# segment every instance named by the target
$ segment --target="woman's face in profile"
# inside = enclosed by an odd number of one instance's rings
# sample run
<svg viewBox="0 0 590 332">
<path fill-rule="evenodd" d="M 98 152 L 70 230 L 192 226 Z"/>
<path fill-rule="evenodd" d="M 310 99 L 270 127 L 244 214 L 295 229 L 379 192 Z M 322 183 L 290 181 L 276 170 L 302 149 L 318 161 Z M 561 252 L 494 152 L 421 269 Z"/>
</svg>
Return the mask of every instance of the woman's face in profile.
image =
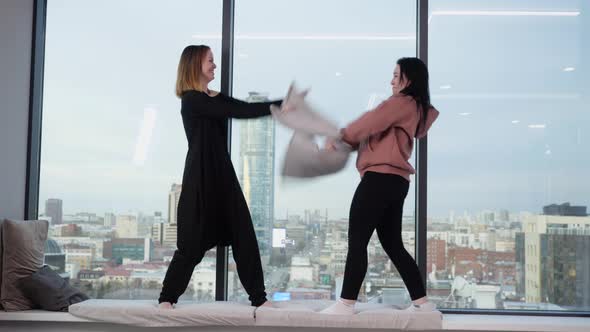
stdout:
<svg viewBox="0 0 590 332">
<path fill-rule="evenodd" d="M 393 78 L 391 82 L 390 82 L 392 86 L 392 92 L 394 96 L 399 94 L 403 89 L 407 87 L 407 82 L 408 81 L 401 77 L 399 64 L 398 66 L 397 64 L 394 70 L 393 77 Z"/>
<path fill-rule="evenodd" d="M 214 71 L 216 68 L 216 64 L 215 66 L 213 55 L 211 51 L 212 50 L 208 50 L 202 62 L 202 68 L 201 68 L 203 76 L 206 78 L 207 82 L 211 82 L 215 77 L 214 76 Z"/>
</svg>

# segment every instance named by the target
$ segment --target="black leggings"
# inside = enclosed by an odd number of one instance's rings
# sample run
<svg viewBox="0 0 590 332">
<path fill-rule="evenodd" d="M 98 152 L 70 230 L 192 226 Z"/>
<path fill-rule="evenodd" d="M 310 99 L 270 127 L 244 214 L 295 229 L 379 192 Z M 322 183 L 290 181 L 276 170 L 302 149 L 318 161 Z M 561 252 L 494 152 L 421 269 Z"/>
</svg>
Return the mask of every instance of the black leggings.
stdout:
<svg viewBox="0 0 590 332">
<path fill-rule="evenodd" d="M 405 249 L 401 238 L 403 205 L 409 188 L 409 182 L 404 178 L 398 175 L 370 172 L 366 172 L 357 188 L 352 201 L 350 211 L 348 235 L 348 250 L 341 296 L 342 299 L 356 300 L 367 269 L 367 245 L 375 229 L 383 248 L 396 267 L 409 291 L 412 301 L 426 296 L 424 284 L 417 265 L 412 257 Z"/>
</svg>

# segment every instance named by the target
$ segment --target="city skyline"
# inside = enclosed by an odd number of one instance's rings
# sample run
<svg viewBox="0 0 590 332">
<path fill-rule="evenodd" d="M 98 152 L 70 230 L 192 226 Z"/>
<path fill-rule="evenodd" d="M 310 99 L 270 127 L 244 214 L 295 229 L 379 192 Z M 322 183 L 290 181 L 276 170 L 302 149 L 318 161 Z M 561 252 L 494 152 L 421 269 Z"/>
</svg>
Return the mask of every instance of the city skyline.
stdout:
<svg viewBox="0 0 590 332">
<path fill-rule="evenodd" d="M 452 214 L 447 218 L 431 220 L 428 225 L 427 266 L 429 296 L 442 307 L 490 309 L 503 308 L 567 310 L 587 307 L 590 302 L 590 294 L 575 292 L 577 297 L 561 295 L 590 280 L 584 255 L 576 249 L 577 243 L 587 245 L 590 241 L 590 219 L 586 206 L 573 206 L 569 204 L 543 206 L 544 214 L 514 214 L 507 210 L 481 211 L 471 215 Z M 154 296 L 164 276 L 167 265 L 175 246 L 171 242 L 165 243 L 154 238 L 154 233 L 140 233 L 142 218 L 149 221 L 153 216 L 139 216 L 137 220 L 127 215 L 116 215 L 117 225 L 104 226 L 100 217 L 86 213 L 80 213 L 81 221 L 70 223 L 51 225 L 46 260 L 61 273 L 68 273 L 73 282 L 92 289 L 98 297 L 118 298 L 132 290 L 140 298 Z M 273 246 L 270 256 L 263 256 L 264 268 L 269 279 L 267 292 L 276 300 L 304 298 L 331 299 L 339 292 L 346 254 L 346 224 L 339 220 L 326 219 L 319 210 L 308 210 L 305 215 L 294 215 L 286 220 L 277 220 L 272 227 L 286 231 L 284 245 Z M 370 263 L 367 278 L 360 294 L 361 301 L 381 301 L 392 304 L 403 304 L 408 298 L 397 273 L 375 237 L 372 237 L 368 249 Z M 213 251 L 196 270 L 187 296 L 199 301 L 213 301 L 215 273 Z M 229 294 L 232 300 L 244 301 L 247 297 L 235 276 L 234 262 L 230 260 Z M 558 255 L 568 262 L 562 271 L 540 259 L 537 250 L 550 251 L 549 256 Z M 401 231 L 404 244 L 410 253 L 414 254 L 415 234 L 412 226 Z M 541 302 L 539 294 L 547 294 L 554 300 Z M 546 277 L 559 288 L 554 290 L 547 285 Z M 549 238 L 551 246 L 541 249 L 539 245 L 547 242 Z M 117 284 L 117 280 L 128 280 L 123 284 Z M 126 233 L 117 232 L 121 228 L 127 229 Z M 161 217 L 162 213 L 155 213 L 154 217 Z M 572 282 L 572 276 L 581 280 Z M 101 289 L 111 290 L 103 294 Z"/>
<path fill-rule="evenodd" d="M 497 212 L 504 211 L 515 214 L 529 213 L 532 214 L 538 213 L 543 214 L 545 208 L 554 205 L 558 206 L 563 204 L 567 204 L 575 206 L 590 206 L 590 205 L 567 201 L 568 202 L 550 202 L 534 210 L 528 210 L 522 209 L 512 210 L 502 207 L 494 208 L 490 207 L 477 210 L 461 209 L 450 209 L 445 214 L 439 215 L 431 215 L 427 214 L 427 219 L 438 218 L 444 218 L 457 215 L 458 216 L 473 213 Z M 156 209 L 145 210 L 129 209 L 125 209 L 117 211 L 112 210 L 104 211 L 78 210 L 73 209 L 69 210 L 62 210 L 62 216 L 70 216 L 78 214 L 85 214 L 89 213 L 97 215 L 124 214 L 140 214 L 147 215 L 155 213 L 162 213 L 162 210 Z M 285 214 L 281 215 L 274 214 L 274 220 L 287 220 L 289 215 L 296 215 L 303 216 L 308 211 L 320 210 L 324 211 L 328 210 L 325 207 L 315 206 L 300 210 L 294 209 L 285 209 Z M 59 200 L 64 206 L 62 198 L 50 197 L 45 202 L 40 203 L 39 216 L 47 216 L 46 211 L 41 209 L 41 204 L 46 207 L 49 200 Z M 173 190 L 177 190 L 181 188 L 180 183 L 171 183 Z M 349 216 L 330 216 L 336 219 L 347 219 Z M 415 217 L 415 214 L 404 214 L 403 217 Z M 167 215 L 170 216 L 171 210 L 169 209 L 170 205 L 167 204 Z M 170 203 L 170 196 L 173 193 L 169 191 L 168 194 L 169 197 L 167 202 Z M 179 192 L 174 192 L 175 198 L 178 199 Z M 177 208 L 177 200 L 175 203 Z M 166 220 L 170 220 L 169 216 Z M 69 205 L 65 204 L 66 208 Z"/>
</svg>

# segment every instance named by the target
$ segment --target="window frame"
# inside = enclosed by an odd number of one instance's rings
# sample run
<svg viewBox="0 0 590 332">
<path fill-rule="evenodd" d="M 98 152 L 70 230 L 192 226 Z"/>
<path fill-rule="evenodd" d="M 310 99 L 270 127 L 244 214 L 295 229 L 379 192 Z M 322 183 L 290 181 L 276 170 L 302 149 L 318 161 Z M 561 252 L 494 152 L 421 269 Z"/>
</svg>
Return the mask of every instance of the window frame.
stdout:
<svg viewBox="0 0 590 332">
<path fill-rule="evenodd" d="M 48 0 L 34 0 L 34 10 L 31 64 L 29 108 L 28 138 L 27 149 L 27 170 L 24 214 L 26 219 L 38 219 L 39 192 L 42 120 L 43 89 L 47 4 Z M 416 218 L 415 223 L 415 245 L 416 261 L 424 281 L 427 281 L 427 201 L 428 141 L 426 136 L 418 140 L 415 148 L 416 160 L 415 203 Z M 223 0 L 222 20 L 221 93 L 232 96 L 233 80 L 233 60 L 235 4 L 235 0 Z M 444 314 L 470 314 L 536 316 L 578 317 L 590 317 L 590 311 L 544 311 L 467 309 L 450 309 L 440 308 Z M 417 8 L 416 13 L 416 53 L 421 60 L 428 64 L 428 28 L 429 0 L 415 0 Z M 229 249 L 224 246 L 217 246 L 215 301 L 227 301 L 228 295 L 228 267 Z M 228 151 L 231 152 L 231 122 L 228 126 Z"/>
</svg>

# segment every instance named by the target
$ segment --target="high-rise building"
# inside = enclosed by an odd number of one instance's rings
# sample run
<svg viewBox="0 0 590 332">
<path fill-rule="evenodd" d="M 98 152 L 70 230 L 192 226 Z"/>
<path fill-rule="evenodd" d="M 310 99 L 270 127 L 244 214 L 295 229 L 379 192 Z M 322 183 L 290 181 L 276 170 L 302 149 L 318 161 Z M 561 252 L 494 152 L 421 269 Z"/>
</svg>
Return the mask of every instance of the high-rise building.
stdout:
<svg viewBox="0 0 590 332">
<path fill-rule="evenodd" d="M 569 216 L 588 216 L 587 211 L 587 206 L 571 206 L 570 203 L 564 203 L 560 205 L 554 204 L 543 207 L 543 214 L 546 215 Z"/>
<path fill-rule="evenodd" d="M 116 226 L 116 215 L 113 213 L 105 213 L 104 218 L 104 226 L 107 227 L 112 227 Z"/>
<path fill-rule="evenodd" d="M 136 216 L 132 215 L 118 215 L 116 218 L 116 233 L 118 238 L 137 238 L 139 229 L 138 220 Z"/>
<path fill-rule="evenodd" d="M 154 221 L 157 222 L 165 222 L 165 219 L 164 219 L 161 211 L 155 211 L 154 214 Z"/>
<path fill-rule="evenodd" d="M 437 238 L 427 239 L 427 273 L 432 272 L 434 266 L 438 270 L 446 270 L 446 254 L 447 244 L 445 240 L 435 239 Z"/>
<path fill-rule="evenodd" d="M 292 224 L 290 223 L 286 225 L 286 236 L 287 240 L 291 242 L 293 246 L 299 250 L 305 246 L 306 242 L 306 226 L 299 224 Z"/>
<path fill-rule="evenodd" d="M 135 261 L 149 262 L 153 254 L 153 246 L 150 238 L 117 238 L 104 243 L 103 250 L 103 257 L 109 259 L 115 260 L 118 264 L 122 264 L 125 259 Z"/>
<path fill-rule="evenodd" d="M 163 245 L 168 247 L 175 248 L 176 248 L 177 240 L 177 225 L 175 224 L 164 224 L 163 241 Z"/>
<path fill-rule="evenodd" d="M 565 307 L 590 307 L 590 261 L 587 256 L 590 251 L 590 216 L 531 215 L 523 221 L 523 232 L 516 234 L 516 245 L 517 279 L 520 284 L 517 288 L 517 292 L 524 296 L 527 303 L 550 303 Z"/>
<path fill-rule="evenodd" d="M 63 249 L 65 253 L 66 260 L 66 273 L 68 269 L 67 264 L 74 264 L 80 269 L 91 269 L 91 264 L 94 258 L 95 250 L 89 246 L 72 243 L 63 245 Z"/>
<path fill-rule="evenodd" d="M 152 225 L 151 230 L 150 237 L 155 244 L 161 245 L 163 244 L 164 226 L 165 222 L 159 222 Z"/>
<path fill-rule="evenodd" d="M 274 219 L 274 144 L 275 130 L 274 121 L 269 117 L 245 120 L 240 122 L 240 143 L 238 176 L 250 211 L 260 250 L 263 255 L 269 254 L 271 247 L 272 231 Z M 251 102 L 260 102 L 268 100 L 267 96 L 251 92 L 247 100 Z"/>
<path fill-rule="evenodd" d="M 455 246 L 447 246 L 446 267 L 456 276 L 460 276 L 467 279 L 474 279 L 479 283 L 499 283 L 503 281 L 514 280 L 515 272 L 515 254 L 512 252 L 501 252 Z"/>
<path fill-rule="evenodd" d="M 486 224 L 494 221 L 495 214 L 491 211 L 483 211 L 481 214 L 481 221 Z"/>
<path fill-rule="evenodd" d="M 166 223 L 162 222 L 158 222 L 151 226 L 151 240 L 165 247 L 176 248 L 177 236 L 177 225 L 175 224 Z"/>
<path fill-rule="evenodd" d="M 55 225 L 62 224 L 63 220 L 63 203 L 61 199 L 57 199 L 51 198 L 46 200 L 45 209 L 45 215 L 51 217 L 51 224 Z"/>
<path fill-rule="evenodd" d="M 152 226 L 157 223 L 164 222 L 164 220 L 161 216 L 161 212 L 156 212 L 152 215 L 147 215 L 139 212 L 138 219 L 138 233 L 139 237 L 151 237 Z"/>
<path fill-rule="evenodd" d="M 82 236 L 82 228 L 80 225 L 74 224 L 66 224 L 62 225 L 53 227 L 53 230 L 54 236 L 63 237 L 78 237 Z"/>
<path fill-rule="evenodd" d="M 168 196 L 168 222 L 171 224 L 176 224 L 177 222 L 177 213 L 178 205 L 182 187 L 180 184 L 172 184 L 171 189 Z"/>
<path fill-rule="evenodd" d="M 508 210 L 503 210 L 505 209 L 498 211 L 497 210 L 495 217 L 493 218 L 497 221 L 509 221 L 510 219 L 509 220 L 510 215 Z"/>
</svg>

